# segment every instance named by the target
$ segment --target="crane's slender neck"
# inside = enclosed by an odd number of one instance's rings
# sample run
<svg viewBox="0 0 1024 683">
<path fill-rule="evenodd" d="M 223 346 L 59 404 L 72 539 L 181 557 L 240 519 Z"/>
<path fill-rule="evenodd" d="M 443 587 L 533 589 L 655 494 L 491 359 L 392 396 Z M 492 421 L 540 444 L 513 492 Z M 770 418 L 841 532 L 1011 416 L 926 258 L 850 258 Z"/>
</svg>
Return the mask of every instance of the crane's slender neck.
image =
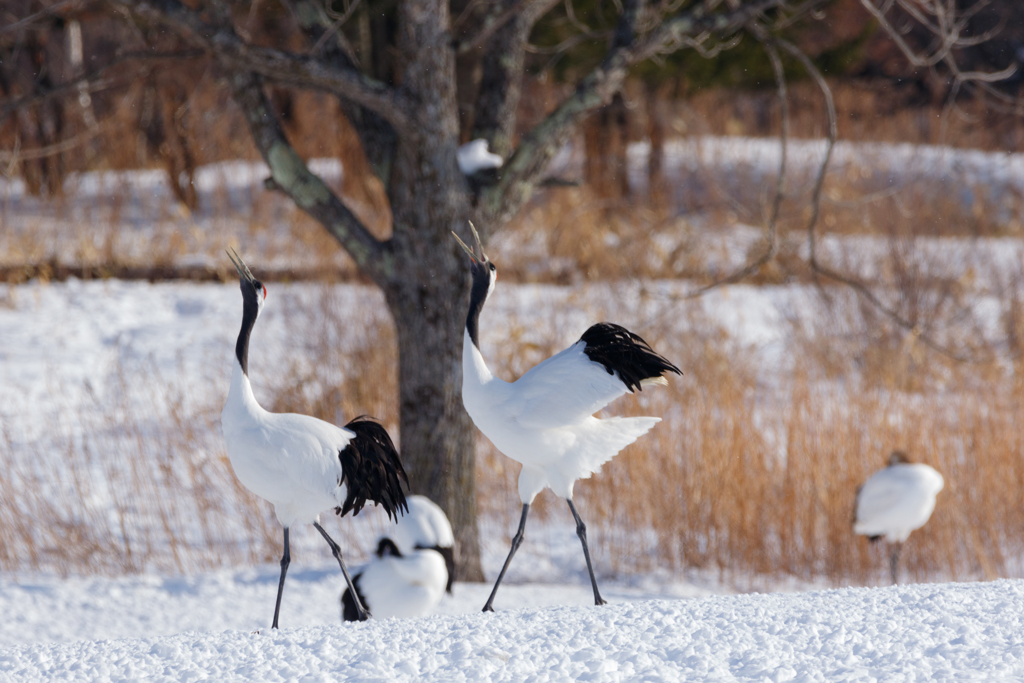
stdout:
<svg viewBox="0 0 1024 683">
<path fill-rule="evenodd" d="M 255 415 L 264 412 L 256 400 L 248 377 L 243 370 L 240 363 L 236 362 L 233 366 L 233 372 L 225 410 L 230 406 L 234 406 L 238 410 L 251 415 Z"/>
<path fill-rule="evenodd" d="M 248 352 L 250 336 L 259 312 L 257 296 L 252 286 L 242 281 L 241 286 L 243 298 L 243 314 L 241 328 L 236 343 L 235 354 L 243 375 L 248 376 Z"/>
<path fill-rule="evenodd" d="M 485 265 L 474 264 L 471 269 L 472 277 L 472 285 L 469 309 L 466 324 L 466 329 L 473 344 L 479 349 L 478 332 L 478 322 L 480 313 L 489 295 L 492 284 L 491 270 Z"/>
<path fill-rule="evenodd" d="M 463 400 L 465 401 L 467 394 L 476 388 L 490 383 L 494 378 L 487 365 L 477 345 L 473 341 L 467 324 L 463 345 Z"/>
</svg>

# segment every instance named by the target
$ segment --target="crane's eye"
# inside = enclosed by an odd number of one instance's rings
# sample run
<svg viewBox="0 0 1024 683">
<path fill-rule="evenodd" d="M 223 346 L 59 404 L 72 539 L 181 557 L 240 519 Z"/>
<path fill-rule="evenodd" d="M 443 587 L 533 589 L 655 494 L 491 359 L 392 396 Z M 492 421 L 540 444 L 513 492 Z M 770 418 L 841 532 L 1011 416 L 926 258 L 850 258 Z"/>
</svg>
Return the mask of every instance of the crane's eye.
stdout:
<svg viewBox="0 0 1024 683">
<path fill-rule="evenodd" d="M 490 262 L 489 267 L 491 271 L 495 271 L 496 269 L 495 265 L 492 262 L 491 264 Z"/>
</svg>

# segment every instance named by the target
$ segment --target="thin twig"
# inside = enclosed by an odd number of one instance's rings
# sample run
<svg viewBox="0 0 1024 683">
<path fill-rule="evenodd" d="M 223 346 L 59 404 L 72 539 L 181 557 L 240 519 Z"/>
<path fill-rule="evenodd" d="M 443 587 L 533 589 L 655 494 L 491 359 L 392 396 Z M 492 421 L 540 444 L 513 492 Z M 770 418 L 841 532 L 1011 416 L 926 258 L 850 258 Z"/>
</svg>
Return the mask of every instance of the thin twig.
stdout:
<svg viewBox="0 0 1024 683">
<path fill-rule="evenodd" d="M 317 55 L 321 48 L 331 36 L 335 35 L 337 31 L 341 28 L 354 13 L 361 3 L 361 0 L 355 0 L 349 6 L 347 10 L 339 16 L 335 22 L 328 28 L 310 50 L 310 54 Z M 348 55 L 352 59 L 354 55 Z"/>
<path fill-rule="evenodd" d="M 752 22 L 748 29 L 763 45 L 772 67 L 776 83 L 776 89 L 780 110 L 780 161 L 771 211 L 766 226 L 767 245 L 763 253 L 755 259 L 734 272 L 724 277 L 687 294 L 686 298 L 695 298 L 724 285 L 736 283 L 754 274 L 765 264 L 776 257 L 778 250 L 778 220 L 784 196 L 789 127 L 789 114 L 787 88 L 783 66 L 773 40 L 769 38 L 763 28 Z"/>
<path fill-rule="evenodd" d="M 9 25 L 0 28 L 0 34 L 12 32 L 20 29 L 32 23 L 41 18 L 52 15 L 65 9 L 70 6 L 84 4 L 84 0 L 64 0 L 48 7 L 47 7 Z"/>
</svg>

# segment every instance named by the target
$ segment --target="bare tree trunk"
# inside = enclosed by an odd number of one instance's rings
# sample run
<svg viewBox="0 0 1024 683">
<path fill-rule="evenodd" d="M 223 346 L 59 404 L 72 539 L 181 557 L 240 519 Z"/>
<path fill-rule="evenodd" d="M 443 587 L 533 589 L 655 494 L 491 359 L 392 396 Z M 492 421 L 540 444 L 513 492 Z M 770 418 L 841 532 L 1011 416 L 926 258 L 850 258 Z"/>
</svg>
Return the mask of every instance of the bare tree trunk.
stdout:
<svg viewBox="0 0 1024 683">
<path fill-rule="evenodd" d="M 462 337 L 468 300 L 465 265 L 460 263 L 440 274 L 434 264 L 413 255 L 396 263 L 396 270 L 417 276 L 396 283 L 385 293 L 396 324 L 399 355 L 401 449 L 413 493 L 423 494 L 435 501 L 447 512 L 456 535 L 455 556 L 458 579 L 470 581 L 484 581 L 479 551 L 475 478 L 475 429 L 461 402 L 461 359 Z"/>
<path fill-rule="evenodd" d="M 475 481 L 475 429 L 461 402 L 461 365 L 462 331 L 468 306 L 468 269 L 449 234 L 453 229 L 463 230 L 471 209 L 465 181 L 452 155 L 459 138 L 455 56 L 451 49 L 445 0 L 421 0 L 400 6 L 399 49 L 405 55 L 402 85 L 415 96 L 421 108 L 418 131 L 399 140 L 389 192 L 394 216 L 393 249 L 395 276 L 383 287 L 398 329 L 401 445 L 412 488 L 436 501 L 448 514 L 456 534 L 457 575 L 461 580 L 483 581 L 478 538 Z"/>
</svg>

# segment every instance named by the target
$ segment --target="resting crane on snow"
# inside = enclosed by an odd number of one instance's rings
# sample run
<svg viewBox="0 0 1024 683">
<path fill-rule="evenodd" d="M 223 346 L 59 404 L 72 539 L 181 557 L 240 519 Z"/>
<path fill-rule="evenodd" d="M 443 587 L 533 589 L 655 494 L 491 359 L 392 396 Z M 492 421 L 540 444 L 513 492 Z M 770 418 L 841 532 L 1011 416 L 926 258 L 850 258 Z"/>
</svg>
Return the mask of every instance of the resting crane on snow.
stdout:
<svg viewBox="0 0 1024 683">
<path fill-rule="evenodd" d="M 857 490 L 854 523 L 854 533 L 867 536 L 872 543 L 883 537 L 891 544 L 890 567 L 892 582 L 897 584 L 898 564 L 902 545 L 913 531 L 922 527 L 929 519 L 935 507 L 937 494 L 945 487 L 943 477 L 933 468 L 924 464 L 910 462 L 905 453 L 895 450 L 889 458 L 887 467 L 875 473 Z"/>
<path fill-rule="evenodd" d="M 404 618 L 426 615 L 437 606 L 446 590 L 450 595 L 454 576 L 453 546 L 454 538 L 449 521 L 442 510 L 428 498 L 416 495 L 407 497 L 409 510 L 390 531 L 390 535 L 379 540 L 375 558 L 353 577 L 354 592 L 347 588 L 342 595 L 343 620 L 351 621 L 358 619 L 354 593 L 375 618 Z"/>
<path fill-rule="evenodd" d="M 600 420 L 592 415 L 618 397 L 648 385 L 667 385 L 666 372 L 682 373 L 675 365 L 653 351 L 642 338 L 617 325 L 599 322 L 588 329 L 576 343 L 532 368 L 515 382 L 508 383 L 491 374 L 477 344 L 479 313 L 496 285 L 497 269 L 484 253 L 477 231 L 470 223 L 476 252 L 454 235 L 471 260 L 472 287 L 463 345 L 463 404 L 476 425 L 502 453 L 522 464 L 518 487 L 523 506 L 521 519 L 507 558 L 483 610 L 493 611 L 492 602 L 512 559 L 522 541 L 529 508 L 537 494 L 546 487 L 566 500 L 575 520 L 597 605 L 606 604 L 599 592 L 586 539 L 586 528 L 573 502 L 574 481 L 589 476 L 661 420 L 655 417 L 614 417 Z"/>
<path fill-rule="evenodd" d="M 337 514 L 358 513 L 368 500 L 383 506 L 388 515 L 396 517 L 400 510 L 407 507 L 400 480 L 407 479 L 398 453 L 385 429 L 369 418 L 357 418 L 342 428 L 310 416 L 266 411 L 256 402 L 248 376 L 248 351 L 251 332 L 264 304 L 267 294 L 265 286 L 255 278 L 240 257 L 232 251 L 228 254 L 238 271 L 243 301 L 242 325 L 237 339 L 230 390 L 220 419 L 228 454 L 236 476 L 249 490 L 271 503 L 284 530 L 284 548 L 272 627 L 277 628 L 284 584 L 290 560 L 289 530 L 295 524 L 311 522 L 328 543 L 348 584 L 352 585 L 340 548 L 319 523 L 319 512 L 333 507 Z M 355 607 L 362 621 L 369 617 L 361 603 Z"/>
</svg>

